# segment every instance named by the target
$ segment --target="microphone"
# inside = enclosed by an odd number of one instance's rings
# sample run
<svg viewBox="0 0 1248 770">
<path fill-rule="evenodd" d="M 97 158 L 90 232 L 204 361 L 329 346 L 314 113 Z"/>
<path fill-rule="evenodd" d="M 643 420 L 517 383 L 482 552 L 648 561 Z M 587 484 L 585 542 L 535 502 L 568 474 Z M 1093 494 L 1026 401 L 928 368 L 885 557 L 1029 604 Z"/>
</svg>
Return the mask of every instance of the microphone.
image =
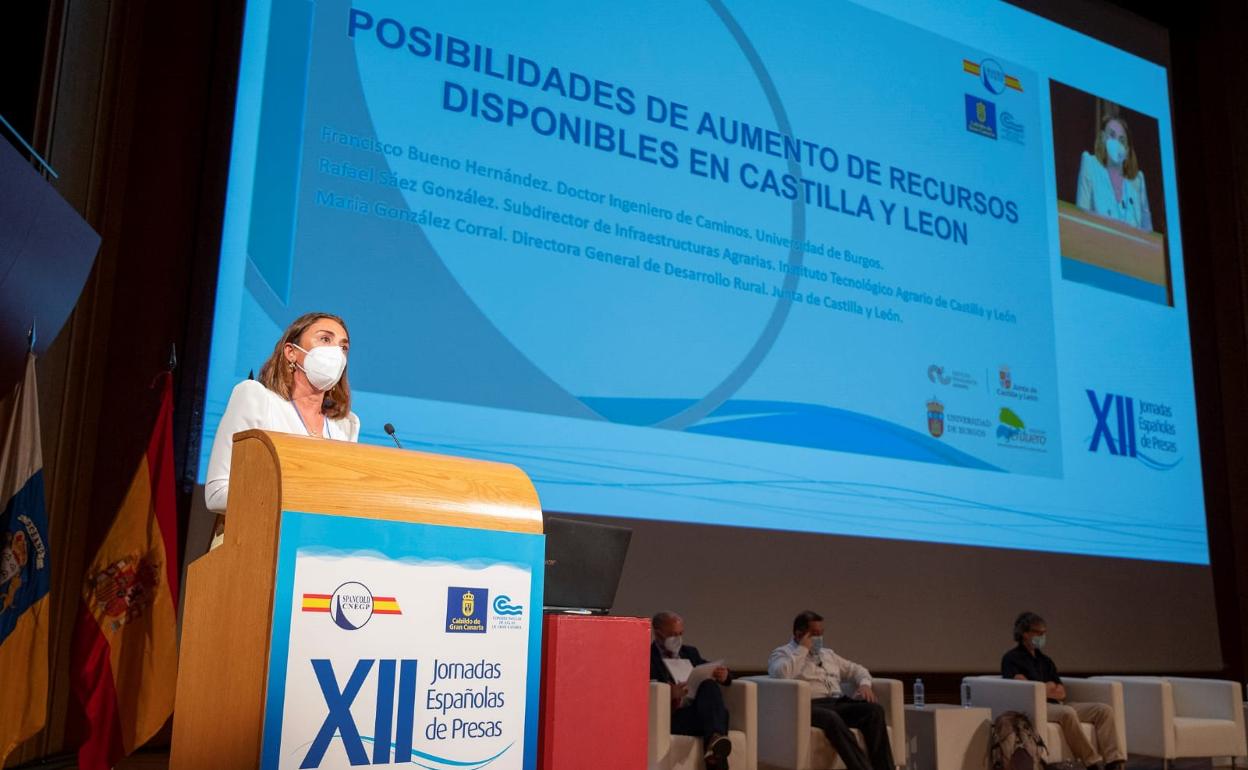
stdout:
<svg viewBox="0 0 1248 770">
<path fill-rule="evenodd" d="M 397 448 L 403 449 L 403 447 L 396 435 L 395 427 L 390 423 L 386 423 L 383 428 L 386 434 L 390 436 Z"/>
</svg>

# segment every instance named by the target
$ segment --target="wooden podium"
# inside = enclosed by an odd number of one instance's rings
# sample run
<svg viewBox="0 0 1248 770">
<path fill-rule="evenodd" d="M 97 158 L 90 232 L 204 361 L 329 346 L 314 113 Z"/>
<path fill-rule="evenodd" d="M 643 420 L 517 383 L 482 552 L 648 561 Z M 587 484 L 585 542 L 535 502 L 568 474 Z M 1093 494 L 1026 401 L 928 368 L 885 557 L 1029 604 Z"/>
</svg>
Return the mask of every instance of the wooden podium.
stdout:
<svg viewBox="0 0 1248 770">
<path fill-rule="evenodd" d="M 1084 210 L 1069 202 L 1058 201 L 1058 216 L 1060 252 L 1064 259 L 1063 274 L 1066 278 L 1165 304 L 1173 304 L 1173 291 L 1165 234 L 1141 230 L 1124 223 Z"/>
<path fill-rule="evenodd" d="M 427 550 L 443 535 L 471 544 L 474 537 L 516 537 L 542 558 L 542 517 L 536 490 L 522 470 L 509 465 L 254 430 L 235 435 L 224 544 L 192 563 L 188 570 L 170 767 L 176 770 L 219 770 L 277 766 L 262 750 L 271 741 L 275 703 L 266 703 L 276 667 L 285 673 L 286 661 L 276 650 L 279 631 L 294 635 L 301 624 L 320 622 L 314 636 L 375 644 L 400 623 L 413 623 L 421 606 L 437 604 L 439 616 L 434 624 L 427 609 L 418 631 L 486 661 L 485 644 L 529 645 L 527 675 L 523 731 L 508 733 L 508 740 L 523 741 L 524 768 L 536 757 L 537 687 L 540 643 L 542 578 L 540 567 L 532 575 L 528 606 L 508 604 L 509 597 L 495 590 L 490 608 L 473 607 L 473 594 L 467 589 L 448 599 L 447 587 L 393 581 L 368 596 L 368 617 L 353 619 L 327 592 L 323 596 L 280 581 L 283 553 L 298 545 L 288 542 L 300 520 L 319 526 L 384 527 L 385 536 L 353 544 L 349 535 L 334 544 L 368 555 L 381 548 L 403 568 L 407 533 Z M 413 727 L 405 740 L 398 728 L 378 733 L 366 742 L 374 764 L 388 764 L 391 747 L 454 765 L 454 758 L 410 743 L 413 730 L 420 743 L 422 727 Z M 415 697 L 417 666 L 423 688 L 437 659 L 408 634 L 403 656 L 412 655 L 410 685 L 418 716 L 427 701 Z M 468 724 L 470 713 L 444 710 L 445 727 L 454 719 Z M 372 672 L 390 673 L 385 686 L 393 686 L 395 662 L 384 672 L 379 659 Z M 376 719 L 377 730 L 392 729 L 388 711 Z M 398 715 L 403 717 L 404 677 L 399 676 Z M 515 751 L 493 766 L 519 766 Z M 346 746 L 327 718 L 322 729 Z M 334 664 L 333 675 L 344 681 L 351 672 Z M 304 667 L 291 666 L 291 674 L 310 678 Z M 370 671 L 371 657 L 355 669 Z M 377 711 L 385 700 L 379 682 Z M 478 684 L 465 680 L 460 690 Z M 475 601 L 486 600 L 483 588 Z"/>
</svg>

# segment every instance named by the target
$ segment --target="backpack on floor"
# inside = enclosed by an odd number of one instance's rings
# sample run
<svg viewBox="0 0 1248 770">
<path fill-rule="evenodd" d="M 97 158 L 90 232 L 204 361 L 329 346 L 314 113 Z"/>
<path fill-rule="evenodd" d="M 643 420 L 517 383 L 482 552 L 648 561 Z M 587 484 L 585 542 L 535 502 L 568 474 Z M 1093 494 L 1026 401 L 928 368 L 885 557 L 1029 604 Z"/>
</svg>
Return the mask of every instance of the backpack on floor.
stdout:
<svg viewBox="0 0 1248 770">
<path fill-rule="evenodd" d="M 989 764 L 991 770 L 1046 770 L 1047 747 L 1030 720 L 1024 713 L 1009 711 L 1002 714 L 992 723 L 990 739 Z"/>
</svg>

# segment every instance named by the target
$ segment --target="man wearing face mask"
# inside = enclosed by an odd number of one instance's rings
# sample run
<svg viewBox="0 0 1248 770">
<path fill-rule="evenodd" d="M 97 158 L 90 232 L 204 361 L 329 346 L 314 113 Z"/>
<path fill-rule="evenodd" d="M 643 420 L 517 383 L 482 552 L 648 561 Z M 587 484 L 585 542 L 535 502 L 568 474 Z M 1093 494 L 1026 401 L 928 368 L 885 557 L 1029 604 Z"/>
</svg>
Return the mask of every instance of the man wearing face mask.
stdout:
<svg viewBox="0 0 1248 770">
<path fill-rule="evenodd" d="M 1066 692 L 1053 660 L 1042 652 L 1047 640 L 1047 624 L 1043 618 L 1032 612 L 1023 612 L 1016 618 L 1012 632 L 1017 645 L 1002 657 L 1002 678 L 1040 682 L 1044 684 L 1048 703 L 1047 720 L 1059 724 L 1067 743 L 1080 761 L 1089 768 L 1103 764 L 1107 770 L 1121 770 L 1125 762 L 1125 754 L 1118 745 L 1112 708 L 1105 704 L 1065 702 Z M 1082 721 L 1094 725 L 1098 744 L 1103 752 L 1103 756 L 1092 747 L 1081 728 Z"/>
<path fill-rule="evenodd" d="M 768 672 L 774 678 L 803 680 L 809 683 L 812 691 L 811 723 L 822 730 L 849 770 L 895 770 L 884 710 L 878 703 L 873 690 L 869 671 L 861 665 L 843 658 L 823 644 L 823 617 L 813 611 L 804 611 L 794 618 L 792 639 L 786 645 L 776 648 L 769 657 Z M 862 732 L 866 746 L 865 754 L 851 731 L 855 727 Z"/>
<path fill-rule="evenodd" d="M 235 386 L 215 434 L 206 480 L 205 497 L 207 508 L 218 514 L 211 549 L 222 543 L 234 434 L 251 428 L 353 442 L 358 441 L 360 421 L 350 409 L 351 394 L 346 375 L 349 340 L 344 321 L 337 316 L 324 313 L 309 313 L 295 319 L 278 340 L 272 353 L 260 369 L 259 381 L 249 379 Z"/>
<path fill-rule="evenodd" d="M 654 615 L 652 619 L 652 643 L 650 653 L 650 680 L 671 684 L 672 701 L 671 718 L 671 734 L 697 736 L 703 739 L 705 767 L 709 770 L 727 770 L 731 744 L 727 737 L 729 718 L 721 688 L 731 683 L 731 675 L 727 668 L 720 666 L 713 671 L 712 678 L 702 682 L 695 693 L 688 693 L 685 683 L 692 668 L 707 663 L 696 648 L 683 643 L 684 619 L 674 612 L 664 611 Z"/>
</svg>

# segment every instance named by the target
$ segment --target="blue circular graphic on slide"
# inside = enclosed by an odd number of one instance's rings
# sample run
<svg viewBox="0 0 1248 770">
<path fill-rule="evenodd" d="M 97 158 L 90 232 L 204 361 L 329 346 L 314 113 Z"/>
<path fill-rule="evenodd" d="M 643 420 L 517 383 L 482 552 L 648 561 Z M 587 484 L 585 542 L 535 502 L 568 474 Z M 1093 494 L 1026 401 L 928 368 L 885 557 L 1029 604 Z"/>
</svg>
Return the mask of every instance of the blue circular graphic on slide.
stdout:
<svg viewBox="0 0 1248 770">
<path fill-rule="evenodd" d="M 738 177 L 691 173 L 693 150 L 734 159 L 729 175 L 769 173 L 803 179 L 802 164 L 714 140 L 721 136 L 760 130 L 793 134 L 775 84 L 742 27 L 719 0 L 696 6 L 622 7 L 618 26 L 648 30 L 633 46 L 603 46 L 597 37 L 549 28 L 549 17 L 524 5 L 495 7 L 477 29 L 464 30 L 453 7 L 423 6 L 419 18 L 426 29 L 454 33 L 494 51 L 521 54 L 552 34 L 562 35 L 558 59 L 533 58 L 533 72 L 562 71 L 566 90 L 482 75 L 477 69 L 416 58 L 373 40 L 355 39 L 354 52 L 369 117 L 379 141 L 403 142 L 404 151 L 379 155 L 395 180 L 408 210 L 393 216 L 428 215 L 415 226 L 474 306 L 537 369 L 594 409 L 596 396 L 648 401 L 648 413 L 631 421 L 678 429 L 697 423 L 736 393 L 767 356 L 787 320 L 800 276 L 806 227 L 805 202 L 743 186 Z M 377 2 L 369 10 L 377 18 L 411 16 L 406 3 Z M 592 83 L 593 97 L 573 97 L 575 76 Z M 665 168 L 665 139 L 672 140 L 679 169 Z M 749 273 L 756 262 L 768 262 L 766 281 Z M 709 127 L 698 125 L 704 114 L 714 116 Z"/>
</svg>

